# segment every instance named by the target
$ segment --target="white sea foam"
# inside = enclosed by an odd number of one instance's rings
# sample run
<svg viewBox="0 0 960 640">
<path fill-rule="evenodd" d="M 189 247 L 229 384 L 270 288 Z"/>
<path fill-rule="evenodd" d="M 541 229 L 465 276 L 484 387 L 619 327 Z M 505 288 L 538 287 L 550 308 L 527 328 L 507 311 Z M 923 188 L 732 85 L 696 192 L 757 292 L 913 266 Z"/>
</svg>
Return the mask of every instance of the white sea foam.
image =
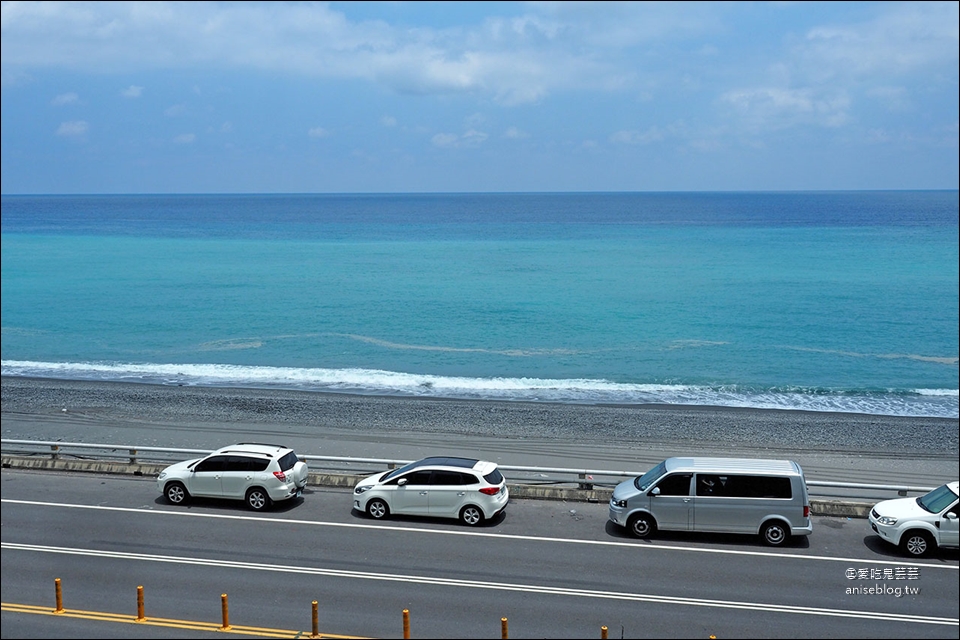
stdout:
<svg viewBox="0 0 960 640">
<path fill-rule="evenodd" d="M 675 384 L 641 384 L 592 379 L 554 379 L 493 377 L 481 378 L 428 375 L 356 368 L 336 369 L 225 365 L 221 364 L 183 364 L 38 362 L 5 360 L 0 363 L 0 372 L 6 376 L 133 382 L 187 386 L 271 388 L 378 395 L 594 404 L 617 404 L 634 405 L 655 404 L 732 407 L 955 418 L 959 415 L 957 389 L 917 389 L 885 392 L 811 389 L 752 389 L 733 386 L 706 386 Z"/>
</svg>

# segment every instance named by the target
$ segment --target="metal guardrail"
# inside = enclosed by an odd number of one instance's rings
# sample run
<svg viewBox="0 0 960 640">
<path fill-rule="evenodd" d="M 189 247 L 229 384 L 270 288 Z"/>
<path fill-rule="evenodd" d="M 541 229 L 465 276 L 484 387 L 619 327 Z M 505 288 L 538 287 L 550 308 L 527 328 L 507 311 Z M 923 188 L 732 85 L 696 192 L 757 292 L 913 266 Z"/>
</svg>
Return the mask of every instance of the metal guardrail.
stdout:
<svg viewBox="0 0 960 640">
<path fill-rule="evenodd" d="M 214 450 L 50 441 L 0 439 L 0 447 L 5 455 L 48 455 L 55 460 L 65 457 L 76 459 L 114 460 L 121 459 L 133 464 L 146 463 L 171 463 L 183 460 L 183 454 L 193 457 L 207 455 Z M 596 486 L 614 486 L 623 479 L 640 476 L 644 471 L 637 471 L 498 465 L 501 470 L 520 473 L 512 480 L 534 485 L 552 485 L 575 484 L 580 489 L 592 489 Z M 311 461 L 321 463 L 324 470 L 363 475 L 386 469 L 397 468 L 413 461 L 409 460 L 312 455 L 297 453 L 308 465 Z M 910 493 L 927 493 L 935 487 L 821 481 L 811 480 L 808 476 L 807 487 L 842 490 L 865 490 L 895 493 L 901 497 Z M 96 452 L 96 455 L 80 455 L 82 451 Z M 310 464 L 311 471 L 318 470 Z"/>
</svg>

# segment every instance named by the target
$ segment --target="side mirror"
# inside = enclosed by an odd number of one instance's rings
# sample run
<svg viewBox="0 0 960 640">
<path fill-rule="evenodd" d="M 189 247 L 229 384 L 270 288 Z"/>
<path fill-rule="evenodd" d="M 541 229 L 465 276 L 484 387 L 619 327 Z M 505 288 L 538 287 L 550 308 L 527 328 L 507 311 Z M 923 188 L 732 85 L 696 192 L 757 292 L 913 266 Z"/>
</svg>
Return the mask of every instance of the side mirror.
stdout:
<svg viewBox="0 0 960 640">
<path fill-rule="evenodd" d="M 948 520 L 955 521 L 959 518 L 957 514 L 952 512 L 948 512 L 944 517 Z"/>
<path fill-rule="evenodd" d="M 660 495 L 660 491 L 659 487 L 654 487 L 648 494 L 652 496 L 656 496 Z"/>
<path fill-rule="evenodd" d="M 407 484 L 407 478 L 402 478 L 397 481 L 398 486 L 403 486 Z"/>
</svg>

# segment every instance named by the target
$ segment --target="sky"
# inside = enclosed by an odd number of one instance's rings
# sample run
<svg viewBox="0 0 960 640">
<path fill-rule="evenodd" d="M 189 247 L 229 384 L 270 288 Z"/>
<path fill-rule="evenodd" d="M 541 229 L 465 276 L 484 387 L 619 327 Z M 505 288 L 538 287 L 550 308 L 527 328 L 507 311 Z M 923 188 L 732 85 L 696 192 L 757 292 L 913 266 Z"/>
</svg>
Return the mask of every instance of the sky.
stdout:
<svg viewBox="0 0 960 640">
<path fill-rule="evenodd" d="M 535 192 L 959 189 L 960 2 L 2 2 L 0 190 L 4 194 Z"/>
</svg>

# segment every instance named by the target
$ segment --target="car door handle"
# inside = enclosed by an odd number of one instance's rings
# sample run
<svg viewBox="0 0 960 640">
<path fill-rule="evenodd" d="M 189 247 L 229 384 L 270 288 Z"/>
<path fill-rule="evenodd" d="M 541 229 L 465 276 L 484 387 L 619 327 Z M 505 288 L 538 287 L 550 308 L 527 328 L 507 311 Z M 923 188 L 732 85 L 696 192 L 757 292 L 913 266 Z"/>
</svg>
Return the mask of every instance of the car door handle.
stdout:
<svg viewBox="0 0 960 640">
<path fill-rule="evenodd" d="M 420 495 L 427 495 L 428 493 L 428 491 L 422 491 L 421 490 Z"/>
<path fill-rule="evenodd" d="M 685 498 L 684 497 L 683 502 L 687 503 L 690 502 L 690 498 L 688 497 L 689 498 Z"/>
<path fill-rule="evenodd" d="M 457 496 L 459 497 L 463 497 L 465 496 L 465 492 L 458 492 Z"/>
</svg>

